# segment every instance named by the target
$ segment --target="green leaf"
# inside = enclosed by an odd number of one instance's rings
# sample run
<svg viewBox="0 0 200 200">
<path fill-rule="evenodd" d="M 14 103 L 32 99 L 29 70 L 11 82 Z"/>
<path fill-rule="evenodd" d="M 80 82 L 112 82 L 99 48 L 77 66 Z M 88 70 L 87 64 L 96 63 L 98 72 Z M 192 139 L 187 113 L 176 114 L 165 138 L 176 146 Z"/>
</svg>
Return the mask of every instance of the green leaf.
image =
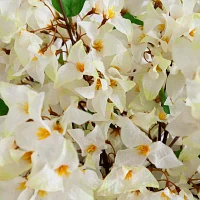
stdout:
<svg viewBox="0 0 200 200">
<path fill-rule="evenodd" d="M 85 126 L 85 130 L 89 129 L 88 128 L 89 123 L 86 123 Z"/>
<path fill-rule="evenodd" d="M 93 115 L 94 114 L 96 113 L 94 112 L 93 112 L 88 109 L 87 112 Z"/>
<path fill-rule="evenodd" d="M 179 150 L 174 152 L 174 154 L 175 154 L 178 159 L 180 155 L 180 154 L 182 150 L 182 149 Z"/>
<path fill-rule="evenodd" d="M 58 62 L 62 65 L 64 65 L 63 54 L 62 52 L 59 57 Z"/>
<path fill-rule="evenodd" d="M 167 98 L 166 94 L 164 90 L 164 88 L 162 88 L 159 93 L 159 96 L 161 103 L 162 106 L 164 111 L 165 111 L 166 114 L 170 114 L 170 111 L 169 106 L 165 105 L 164 104 Z"/>
<path fill-rule="evenodd" d="M 130 23 L 132 23 L 143 26 L 144 25 L 143 21 L 142 21 L 138 19 L 134 16 L 132 15 L 128 12 L 126 12 L 123 16 L 123 18 L 128 19 L 132 22 Z"/>
<path fill-rule="evenodd" d="M 2 99 L 0 99 L 0 116 L 8 115 L 7 114 L 9 109 L 7 105 L 6 105 Z"/>
<path fill-rule="evenodd" d="M 78 15 L 81 11 L 83 7 L 86 0 L 52 0 L 52 4 L 55 9 L 62 14 L 64 14 L 68 17 L 72 17 Z M 62 12 L 62 9 L 60 5 L 60 1 L 61 1 L 65 13 Z"/>
</svg>

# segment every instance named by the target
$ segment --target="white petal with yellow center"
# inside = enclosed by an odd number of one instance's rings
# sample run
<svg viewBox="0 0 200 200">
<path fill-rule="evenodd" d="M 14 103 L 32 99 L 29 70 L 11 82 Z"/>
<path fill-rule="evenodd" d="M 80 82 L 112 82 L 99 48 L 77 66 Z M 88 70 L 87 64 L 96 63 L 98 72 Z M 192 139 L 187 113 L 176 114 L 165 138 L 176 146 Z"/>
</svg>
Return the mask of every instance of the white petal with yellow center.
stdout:
<svg viewBox="0 0 200 200">
<path fill-rule="evenodd" d="M 43 169 L 35 174 L 31 174 L 29 179 L 28 180 L 26 184 L 28 188 L 29 187 L 33 188 L 37 190 L 40 190 L 48 192 L 54 192 L 58 191 L 63 190 L 63 186 L 62 177 L 58 176 L 56 172 L 53 170 L 47 165 L 45 165 Z"/>
<path fill-rule="evenodd" d="M 140 130 L 129 118 L 125 117 L 121 118 L 120 118 L 118 123 L 121 128 L 121 135 L 122 141 L 125 145 L 126 146 L 130 148 L 135 147 L 137 146 L 147 144 L 145 145 L 151 144 L 151 140 L 145 135 L 145 133 Z"/>
</svg>

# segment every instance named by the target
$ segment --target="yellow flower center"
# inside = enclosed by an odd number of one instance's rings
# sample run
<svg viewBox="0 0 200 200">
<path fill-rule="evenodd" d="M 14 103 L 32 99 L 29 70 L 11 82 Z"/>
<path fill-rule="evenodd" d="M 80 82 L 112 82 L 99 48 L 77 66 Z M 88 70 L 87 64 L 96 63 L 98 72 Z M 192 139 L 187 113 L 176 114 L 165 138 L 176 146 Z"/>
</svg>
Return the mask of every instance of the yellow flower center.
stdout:
<svg viewBox="0 0 200 200">
<path fill-rule="evenodd" d="M 25 113 L 28 114 L 29 114 L 29 107 L 28 102 L 26 102 L 24 103 L 22 108 Z"/>
<path fill-rule="evenodd" d="M 26 182 L 21 182 L 20 184 L 19 182 L 19 187 L 15 189 L 18 190 L 25 190 L 26 188 Z"/>
<path fill-rule="evenodd" d="M 20 36 L 21 35 L 24 30 L 25 32 L 25 29 L 23 28 L 19 31 L 18 35 Z"/>
<path fill-rule="evenodd" d="M 35 55 L 32 59 L 32 61 L 37 61 L 38 59 Z"/>
<path fill-rule="evenodd" d="M 140 92 L 140 88 L 138 84 L 136 83 L 135 87 L 135 91 L 138 92 Z"/>
<path fill-rule="evenodd" d="M 57 172 L 59 176 L 61 176 L 65 175 L 66 177 L 70 177 L 69 176 L 71 173 L 67 170 L 70 168 L 66 165 L 64 165 L 60 166 L 57 170 L 56 168 L 56 172 Z"/>
<path fill-rule="evenodd" d="M 169 43 L 169 37 L 167 35 L 166 37 L 162 37 L 162 40 L 166 42 L 167 43 Z"/>
<path fill-rule="evenodd" d="M 110 113 L 110 119 L 113 120 L 114 120 L 114 116 L 113 113 Z"/>
<path fill-rule="evenodd" d="M 84 70 L 84 64 L 79 62 L 77 62 L 76 65 L 76 67 L 79 72 L 83 72 Z"/>
<path fill-rule="evenodd" d="M 161 31 L 165 30 L 165 24 L 159 24 L 158 26 L 158 30 Z"/>
<path fill-rule="evenodd" d="M 63 132 L 63 128 L 58 120 L 55 125 L 54 123 L 53 130 L 54 130 L 58 131 L 61 135 Z"/>
<path fill-rule="evenodd" d="M 39 128 L 37 133 L 36 134 L 38 138 L 38 140 L 42 140 L 50 136 L 50 132 L 45 128 Z"/>
<path fill-rule="evenodd" d="M 117 86 L 117 81 L 116 81 L 112 79 L 110 79 L 110 87 L 112 87 L 112 88 Z"/>
<path fill-rule="evenodd" d="M 103 42 L 102 40 L 95 40 L 92 47 L 95 49 L 96 49 L 96 51 L 100 52 L 103 48 L 104 47 Z"/>
<path fill-rule="evenodd" d="M 143 39 L 147 36 L 143 33 L 139 36 L 139 42 L 143 41 L 141 40 Z"/>
<path fill-rule="evenodd" d="M 136 149 L 139 155 L 146 156 L 147 156 L 147 155 L 150 151 L 150 149 L 148 145 L 141 145 L 136 148 Z"/>
<path fill-rule="evenodd" d="M 41 198 L 44 198 L 47 194 L 47 192 L 42 190 L 40 190 L 39 189 L 38 194 Z"/>
<path fill-rule="evenodd" d="M 31 157 L 33 153 L 33 151 L 28 151 L 30 152 L 26 152 L 22 157 L 22 161 L 23 160 L 30 164 L 32 161 L 31 162 Z"/>
<path fill-rule="evenodd" d="M 125 180 L 130 180 L 132 178 L 133 174 L 132 170 L 129 170 L 125 177 Z"/>
<path fill-rule="evenodd" d="M 83 173 L 87 172 L 86 171 L 86 169 L 84 169 L 81 167 L 79 167 L 79 170 Z"/>
<path fill-rule="evenodd" d="M 159 65 L 157 65 L 156 70 L 158 72 L 162 72 L 162 70 Z"/>
<path fill-rule="evenodd" d="M 86 152 L 91 154 L 95 152 L 97 149 L 97 147 L 96 146 L 92 144 L 93 145 L 89 145 L 86 149 Z"/>
<path fill-rule="evenodd" d="M 101 80 L 99 79 L 97 79 L 96 84 L 96 85 L 95 89 L 98 90 L 102 88 Z"/>
<path fill-rule="evenodd" d="M 161 194 L 161 198 L 165 200 L 169 200 L 169 197 L 164 194 L 166 193 L 162 192 Z"/>
<path fill-rule="evenodd" d="M 108 11 L 108 18 L 111 19 L 111 18 L 115 17 L 116 13 L 114 10 L 114 6 L 112 6 Z"/>
<path fill-rule="evenodd" d="M 114 68 L 118 70 L 119 72 L 120 70 L 121 69 L 117 66 L 111 66 L 111 68 Z"/>
<path fill-rule="evenodd" d="M 184 200 L 187 200 L 187 198 L 184 194 Z"/>
<path fill-rule="evenodd" d="M 167 116 L 165 112 L 160 112 L 158 115 L 159 119 L 161 120 L 165 120 Z"/>
<path fill-rule="evenodd" d="M 189 35 L 192 37 L 194 37 L 196 29 L 197 28 L 193 29 L 193 30 L 189 32 Z"/>
<path fill-rule="evenodd" d="M 178 194 L 177 190 L 175 189 L 169 191 L 171 192 L 169 193 L 174 194 Z"/>
</svg>

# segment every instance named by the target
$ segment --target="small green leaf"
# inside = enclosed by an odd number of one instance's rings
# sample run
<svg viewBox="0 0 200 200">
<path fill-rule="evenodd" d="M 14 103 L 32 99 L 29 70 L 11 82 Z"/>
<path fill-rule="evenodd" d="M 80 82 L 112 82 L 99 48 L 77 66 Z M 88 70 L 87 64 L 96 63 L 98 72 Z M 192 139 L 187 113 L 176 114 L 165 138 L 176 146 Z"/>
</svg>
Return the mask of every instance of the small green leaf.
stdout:
<svg viewBox="0 0 200 200">
<path fill-rule="evenodd" d="M 123 18 L 128 19 L 132 22 L 130 23 L 132 23 L 143 26 L 144 25 L 143 21 L 142 21 L 138 19 L 134 16 L 132 15 L 128 12 L 126 12 L 123 16 Z"/>
<path fill-rule="evenodd" d="M 52 0 L 52 4 L 55 9 L 62 14 L 63 14 L 61 6 L 60 7 L 60 2 L 61 2 L 65 13 L 64 14 L 68 17 L 72 17 L 78 15 L 81 11 L 83 7 L 86 0 Z"/>
<path fill-rule="evenodd" d="M 9 109 L 7 105 L 6 105 L 2 99 L 0 99 L 0 116 L 8 115 L 7 114 Z"/>
<path fill-rule="evenodd" d="M 165 105 L 164 104 L 167 98 L 166 94 L 164 90 L 164 88 L 162 88 L 159 93 L 159 97 L 161 102 L 161 106 L 162 106 L 164 111 L 165 111 L 166 114 L 170 114 L 170 111 L 169 106 Z"/>
<path fill-rule="evenodd" d="M 62 65 L 64 65 L 63 54 L 61 52 L 58 60 L 58 62 Z"/>
<path fill-rule="evenodd" d="M 87 112 L 93 115 L 94 114 L 96 113 L 94 112 L 93 112 L 88 109 Z"/>
<path fill-rule="evenodd" d="M 88 128 L 89 123 L 86 123 L 85 126 L 85 130 L 89 129 Z"/>
<path fill-rule="evenodd" d="M 182 149 L 179 150 L 174 152 L 174 154 L 175 154 L 178 159 L 180 155 L 180 154 L 182 150 Z"/>
</svg>

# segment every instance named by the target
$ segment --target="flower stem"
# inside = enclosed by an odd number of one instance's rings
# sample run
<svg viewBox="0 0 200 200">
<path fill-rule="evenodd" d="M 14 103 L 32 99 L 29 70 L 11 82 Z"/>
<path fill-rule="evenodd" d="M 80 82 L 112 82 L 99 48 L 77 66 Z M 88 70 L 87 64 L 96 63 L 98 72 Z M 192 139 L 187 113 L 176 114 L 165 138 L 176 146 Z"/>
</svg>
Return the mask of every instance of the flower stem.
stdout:
<svg viewBox="0 0 200 200">
<path fill-rule="evenodd" d="M 61 6 L 62 14 L 63 14 L 66 25 L 67 30 L 71 41 L 72 43 L 73 46 L 75 43 L 72 33 L 71 27 L 69 23 L 66 15 L 64 11 L 64 6 L 63 8 L 62 0 L 59 0 L 60 8 Z"/>
</svg>

